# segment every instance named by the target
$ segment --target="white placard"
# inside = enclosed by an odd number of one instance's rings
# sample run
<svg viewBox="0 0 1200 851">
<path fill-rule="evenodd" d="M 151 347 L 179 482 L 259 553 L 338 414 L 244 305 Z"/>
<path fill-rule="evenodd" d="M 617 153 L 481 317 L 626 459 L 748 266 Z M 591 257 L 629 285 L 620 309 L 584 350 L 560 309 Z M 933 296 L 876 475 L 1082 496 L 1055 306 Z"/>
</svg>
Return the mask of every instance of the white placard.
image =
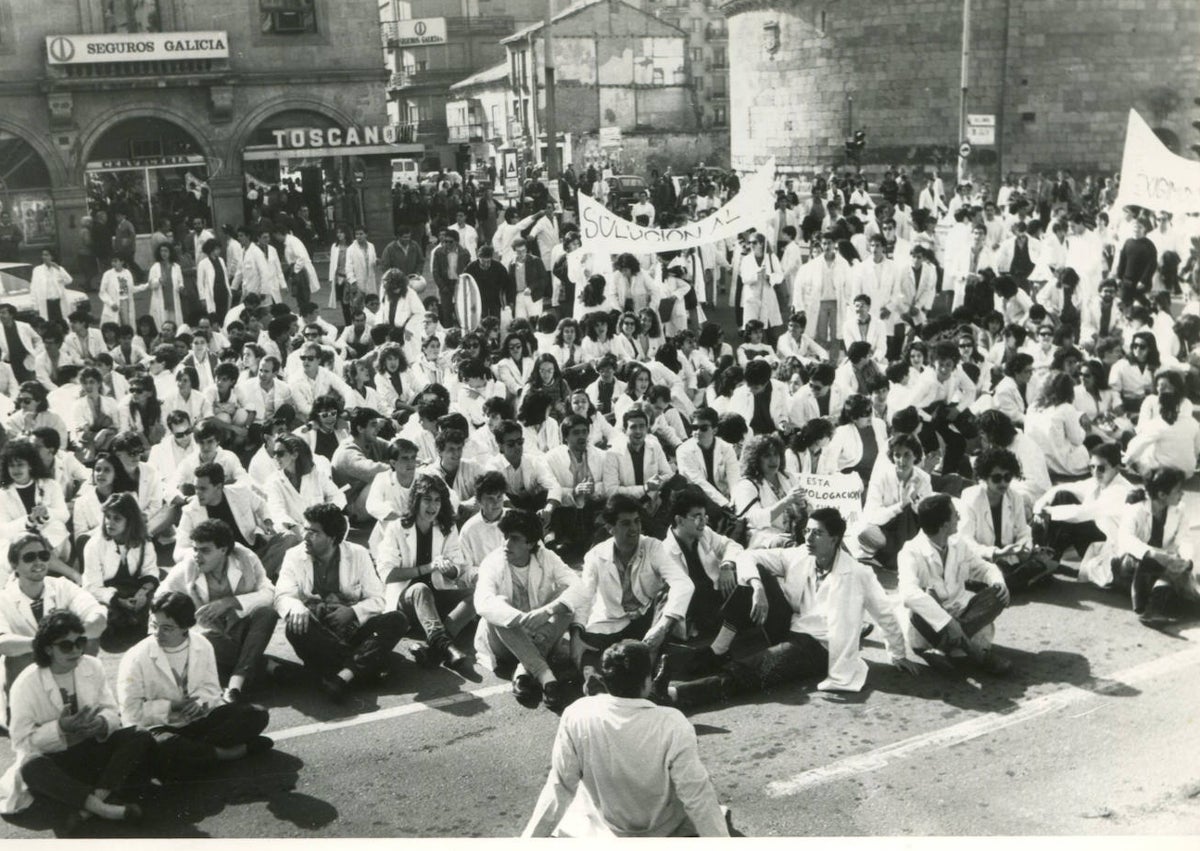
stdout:
<svg viewBox="0 0 1200 851">
<path fill-rule="evenodd" d="M 210 59 L 229 58 L 228 35 L 226 31 L 196 31 L 192 32 L 108 34 L 102 35 L 52 35 L 44 37 L 49 65 L 102 64 L 152 61 Z"/>
<path fill-rule="evenodd" d="M 1166 147 L 1136 111 L 1131 108 L 1122 163 L 1119 195 L 1116 201 L 1117 208 L 1131 205 L 1145 207 L 1155 211 L 1166 210 L 1178 215 L 1200 212 L 1200 163 L 1174 154 Z"/>
<path fill-rule="evenodd" d="M 399 46 L 410 46 L 444 44 L 447 42 L 447 30 L 445 17 L 401 20 L 395 22 L 395 36 L 392 40 Z"/>
</svg>

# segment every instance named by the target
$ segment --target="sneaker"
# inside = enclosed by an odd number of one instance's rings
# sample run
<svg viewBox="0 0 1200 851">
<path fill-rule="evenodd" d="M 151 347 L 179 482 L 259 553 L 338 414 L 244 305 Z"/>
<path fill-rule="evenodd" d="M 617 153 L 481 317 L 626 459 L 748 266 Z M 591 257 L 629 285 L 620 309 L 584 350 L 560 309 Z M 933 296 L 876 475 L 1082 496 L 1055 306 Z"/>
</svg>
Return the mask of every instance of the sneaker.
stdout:
<svg viewBox="0 0 1200 851">
<path fill-rule="evenodd" d="M 235 704 L 242 703 L 244 699 L 241 688 L 232 687 L 224 689 L 222 696 L 224 703 L 229 704 Z"/>
<path fill-rule="evenodd" d="M 512 691 L 518 703 L 527 708 L 536 708 L 542 700 L 543 690 L 537 679 L 530 674 L 523 672 L 514 677 L 512 681 Z"/>
</svg>

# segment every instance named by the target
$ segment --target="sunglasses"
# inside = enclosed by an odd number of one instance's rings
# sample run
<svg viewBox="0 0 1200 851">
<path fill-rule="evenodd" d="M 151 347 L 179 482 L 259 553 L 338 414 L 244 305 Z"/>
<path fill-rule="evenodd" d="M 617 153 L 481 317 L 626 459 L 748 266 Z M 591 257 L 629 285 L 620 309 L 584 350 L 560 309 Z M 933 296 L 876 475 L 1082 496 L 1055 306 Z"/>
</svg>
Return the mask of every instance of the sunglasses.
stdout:
<svg viewBox="0 0 1200 851">
<path fill-rule="evenodd" d="M 997 484 L 1004 483 L 1010 483 L 1015 477 L 1010 473 L 1004 473 L 1002 474 L 998 473 L 990 475 L 989 480 L 993 483 Z"/>
<path fill-rule="evenodd" d="M 189 429 L 181 431 L 173 431 L 172 433 L 175 438 L 178 439 L 186 437 L 193 433 L 192 429 Z"/>
<path fill-rule="evenodd" d="M 65 639 L 53 642 L 52 646 L 62 653 L 68 653 L 82 651 L 86 646 L 88 638 L 82 636 L 73 640 Z"/>
<path fill-rule="evenodd" d="M 21 563 L 27 564 L 31 564 L 39 561 L 44 563 L 50 561 L 50 555 L 49 551 L 44 550 L 39 552 L 27 552 L 22 554 L 20 559 Z"/>
<path fill-rule="evenodd" d="M 23 405 L 32 403 L 36 401 L 33 397 L 25 396 L 19 396 L 17 399 L 17 403 Z"/>
<path fill-rule="evenodd" d="M 300 360 L 303 362 L 316 361 L 316 356 L 300 356 Z"/>
</svg>

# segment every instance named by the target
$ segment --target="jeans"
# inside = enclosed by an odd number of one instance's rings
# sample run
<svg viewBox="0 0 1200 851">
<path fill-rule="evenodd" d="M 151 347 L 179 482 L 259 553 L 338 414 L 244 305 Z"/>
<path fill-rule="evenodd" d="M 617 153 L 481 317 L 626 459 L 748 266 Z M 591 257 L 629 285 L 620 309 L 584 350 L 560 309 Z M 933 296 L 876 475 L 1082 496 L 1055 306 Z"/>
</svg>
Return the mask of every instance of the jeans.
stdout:
<svg viewBox="0 0 1200 851">
<path fill-rule="evenodd" d="M 997 592 L 989 586 L 974 595 L 956 620 L 966 636 L 972 638 L 995 620 L 1005 607 Z M 936 648 L 941 647 L 945 638 L 945 628 L 936 631 L 922 616 L 914 613 L 911 617 L 912 625 L 929 644 Z"/>
<path fill-rule="evenodd" d="M 535 634 L 531 634 L 520 626 L 501 627 L 482 619 L 477 629 L 481 630 L 488 647 L 498 666 L 515 660 L 519 666 L 517 673 L 522 670 L 539 679 L 550 667 L 549 659 L 566 655 L 567 649 L 564 637 L 571 622 L 571 615 L 567 613 L 556 613 L 543 630 Z"/>
<path fill-rule="evenodd" d="M 413 581 L 400 595 L 399 610 L 407 618 L 419 623 L 431 647 L 439 647 L 448 644 L 457 633 L 475 617 L 471 591 L 437 590 L 424 583 Z M 441 612 L 447 612 L 448 624 L 443 622 Z"/>
<path fill-rule="evenodd" d="M 837 326 L 838 313 L 836 300 L 821 300 L 819 306 L 818 314 L 813 327 L 813 339 L 833 353 L 832 345 L 838 340 L 839 330 Z"/>
<path fill-rule="evenodd" d="M 154 741 L 153 763 L 155 776 L 186 778 L 218 761 L 216 748 L 229 748 L 249 743 L 262 733 L 269 721 L 268 710 L 254 704 L 237 703 L 216 705 L 204 717 L 180 727 L 162 726 L 151 731 Z"/>
<path fill-rule="evenodd" d="M 313 616 L 303 634 L 286 627 L 286 638 L 305 665 L 322 674 L 333 674 L 348 667 L 359 679 L 378 675 L 386 668 L 391 652 L 408 630 L 409 621 L 401 611 L 386 612 L 370 617 L 360 626 L 356 618 L 349 628 L 339 632 L 310 607 Z"/>
<path fill-rule="evenodd" d="M 33 793 L 65 804 L 76 810 L 82 809 L 87 799 L 97 788 L 117 792 L 132 775 L 146 771 L 154 742 L 149 732 L 135 727 L 124 727 L 114 732 L 104 741 L 92 739 L 74 744 L 63 751 L 38 755 L 26 762 L 20 769 L 22 778 Z"/>
<path fill-rule="evenodd" d="M 226 683 L 231 675 L 242 675 L 247 685 L 251 682 L 271 638 L 278 616 L 272 607 L 260 607 L 239 619 L 223 632 L 205 631 L 204 635 L 213 646 L 221 681 Z"/>
</svg>

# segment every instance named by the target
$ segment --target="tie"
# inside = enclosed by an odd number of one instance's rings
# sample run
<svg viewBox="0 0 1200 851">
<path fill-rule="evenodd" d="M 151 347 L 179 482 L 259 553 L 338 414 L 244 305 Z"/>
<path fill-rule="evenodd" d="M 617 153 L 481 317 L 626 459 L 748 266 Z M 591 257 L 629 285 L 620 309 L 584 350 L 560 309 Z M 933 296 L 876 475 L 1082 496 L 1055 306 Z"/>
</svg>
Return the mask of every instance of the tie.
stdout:
<svg viewBox="0 0 1200 851">
<path fill-rule="evenodd" d="M 38 597 L 31 602 L 31 611 L 35 620 L 35 622 L 40 624 L 44 616 L 44 597 Z"/>
</svg>

